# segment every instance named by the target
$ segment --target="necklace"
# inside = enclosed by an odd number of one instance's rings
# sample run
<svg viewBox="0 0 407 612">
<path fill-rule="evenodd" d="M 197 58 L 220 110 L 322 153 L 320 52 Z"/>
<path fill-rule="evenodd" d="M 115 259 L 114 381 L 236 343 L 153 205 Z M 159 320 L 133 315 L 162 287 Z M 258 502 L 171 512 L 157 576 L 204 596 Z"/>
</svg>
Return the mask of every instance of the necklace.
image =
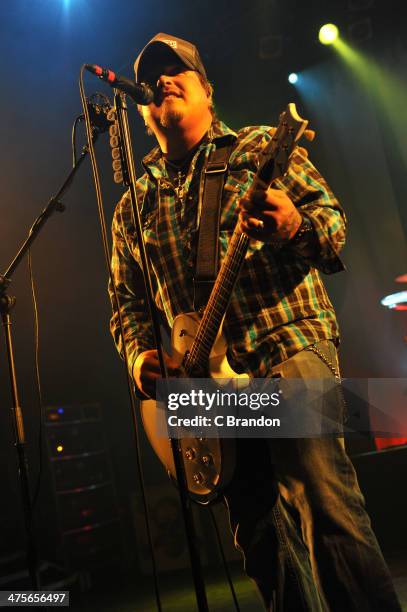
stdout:
<svg viewBox="0 0 407 612">
<path fill-rule="evenodd" d="M 179 200 L 183 200 L 184 196 L 186 178 L 186 174 L 183 174 L 180 169 L 179 171 L 178 169 L 177 178 L 177 184 L 175 188 L 176 193 Z"/>
<path fill-rule="evenodd" d="M 185 193 L 185 184 L 188 170 L 189 166 L 189 160 L 180 164 L 177 164 L 166 159 L 165 162 L 167 169 L 168 174 L 171 180 L 177 182 L 173 186 L 179 200 L 183 200 Z"/>
<path fill-rule="evenodd" d="M 188 153 L 187 157 L 181 160 L 171 161 L 165 158 L 165 162 L 167 169 L 168 174 L 171 180 L 177 182 L 173 186 L 178 198 L 178 199 L 182 201 L 185 195 L 185 185 L 191 161 L 195 153 L 196 149 L 195 147 L 191 152 Z"/>
</svg>

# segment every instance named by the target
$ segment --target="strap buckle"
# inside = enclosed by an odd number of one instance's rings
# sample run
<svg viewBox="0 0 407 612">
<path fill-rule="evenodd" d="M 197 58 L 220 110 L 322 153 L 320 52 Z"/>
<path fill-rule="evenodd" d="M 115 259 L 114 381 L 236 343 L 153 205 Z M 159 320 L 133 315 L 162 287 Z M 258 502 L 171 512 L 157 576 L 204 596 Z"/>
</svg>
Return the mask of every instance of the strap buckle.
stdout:
<svg viewBox="0 0 407 612">
<path fill-rule="evenodd" d="M 205 170 L 205 174 L 217 174 L 227 172 L 228 164 L 225 162 L 222 163 L 216 163 L 208 164 L 208 166 Z"/>
</svg>

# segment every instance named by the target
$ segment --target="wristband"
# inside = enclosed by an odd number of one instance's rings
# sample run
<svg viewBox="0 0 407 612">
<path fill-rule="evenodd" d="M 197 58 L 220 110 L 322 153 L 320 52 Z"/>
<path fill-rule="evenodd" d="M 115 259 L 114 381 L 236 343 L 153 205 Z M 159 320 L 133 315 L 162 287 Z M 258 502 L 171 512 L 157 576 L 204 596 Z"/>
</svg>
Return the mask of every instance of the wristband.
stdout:
<svg viewBox="0 0 407 612">
<path fill-rule="evenodd" d="M 302 221 L 297 231 L 293 237 L 290 241 L 291 246 L 299 246 L 308 243 L 308 240 L 314 231 L 313 224 L 307 216 L 302 216 Z"/>
</svg>

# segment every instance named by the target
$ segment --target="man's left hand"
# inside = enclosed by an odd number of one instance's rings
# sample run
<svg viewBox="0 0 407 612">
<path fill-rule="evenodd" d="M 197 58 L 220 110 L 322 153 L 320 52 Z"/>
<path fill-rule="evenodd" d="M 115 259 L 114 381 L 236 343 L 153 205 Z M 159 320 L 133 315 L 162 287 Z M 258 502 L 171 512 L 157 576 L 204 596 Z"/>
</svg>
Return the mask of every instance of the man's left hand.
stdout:
<svg viewBox="0 0 407 612">
<path fill-rule="evenodd" d="M 247 196 L 239 201 L 239 216 L 240 230 L 251 238 L 265 242 L 278 242 L 283 243 L 288 241 L 294 236 L 302 222 L 302 217 L 291 200 L 284 191 L 269 187 L 263 188 L 257 185 L 255 189 L 250 191 Z"/>
</svg>

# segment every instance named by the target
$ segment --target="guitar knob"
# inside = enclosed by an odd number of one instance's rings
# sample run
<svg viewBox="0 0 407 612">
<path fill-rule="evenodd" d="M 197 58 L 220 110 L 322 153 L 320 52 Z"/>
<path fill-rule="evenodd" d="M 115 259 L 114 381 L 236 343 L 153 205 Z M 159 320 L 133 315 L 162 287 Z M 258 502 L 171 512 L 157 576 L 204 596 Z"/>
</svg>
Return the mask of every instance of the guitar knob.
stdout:
<svg viewBox="0 0 407 612">
<path fill-rule="evenodd" d="M 187 330 L 183 329 L 181 329 L 179 335 L 181 337 L 185 336 L 186 334 L 187 336 Z"/>
<path fill-rule="evenodd" d="M 202 459 L 203 464 L 206 466 L 210 465 L 210 464 L 212 461 L 212 456 L 210 455 L 203 455 L 201 459 Z"/>
<path fill-rule="evenodd" d="M 185 452 L 185 455 L 186 459 L 191 460 L 193 460 L 195 457 L 195 452 L 193 448 L 189 447 L 188 447 Z"/>
<path fill-rule="evenodd" d="M 202 484 L 204 481 L 204 476 L 201 474 L 203 473 L 198 472 L 193 475 L 193 480 L 198 484 Z"/>
</svg>

